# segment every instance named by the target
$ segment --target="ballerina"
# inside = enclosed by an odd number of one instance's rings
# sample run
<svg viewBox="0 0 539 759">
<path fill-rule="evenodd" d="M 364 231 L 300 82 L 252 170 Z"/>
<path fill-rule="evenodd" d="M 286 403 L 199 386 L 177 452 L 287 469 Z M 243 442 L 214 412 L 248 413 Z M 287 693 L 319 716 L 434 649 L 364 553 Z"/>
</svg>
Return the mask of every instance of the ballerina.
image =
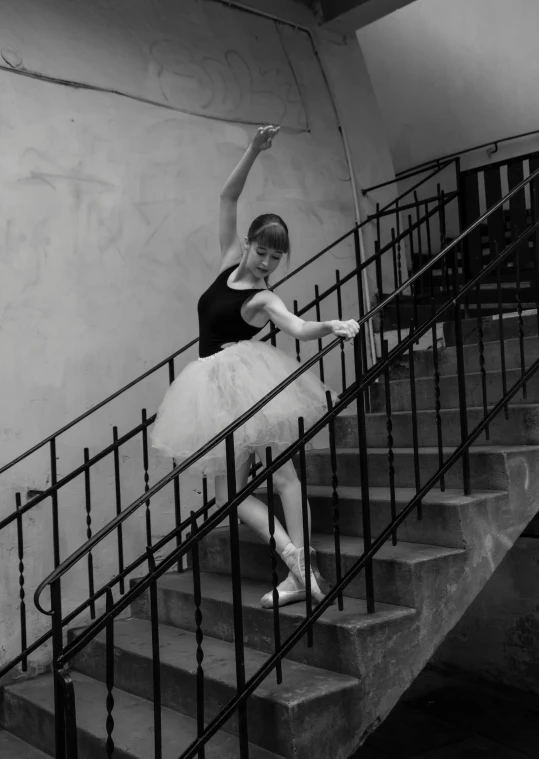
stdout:
<svg viewBox="0 0 539 759">
<path fill-rule="evenodd" d="M 283 258 L 290 255 L 290 240 L 286 223 L 277 214 L 264 214 L 253 221 L 242 243 L 237 233 L 237 204 L 250 170 L 260 152 L 269 149 L 281 127 L 269 125 L 259 128 L 244 155 L 224 185 L 220 201 L 220 236 L 221 260 L 218 276 L 200 298 L 198 304 L 199 336 L 199 359 L 188 364 L 170 386 L 160 406 L 151 436 L 153 446 L 180 462 L 190 456 L 266 395 L 298 368 L 295 360 L 268 343 L 253 339 L 270 320 L 281 330 L 296 339 L 304 341 L 316 340 L 331 334 L 351 340 L 360 329 L 356 320 L 305 321 L 289 311 L 282 299 L 267 287 L 268 279 Z M 270 446 L 274 458 L 298 438 L 297 419 L 303 416 L 306 430 L 326 412 L 326 387 L 312 371 L 307 371 L 280 393 L 234 433 L 236 483 L 238 491 L 246 485 L 254 454 L 265 464 L 266 447 Z M 277 588 L 279 606 L 305 599 L 305 553 L 300 482 L 290 459 L 274 475 L 274 487 L 282 502 L 287 529 L 276 519 L 274 534 L 276 550 L 290 570 L 288 576 Z M 224 441 L 195 462 L 188 470 L 214 479 L 216 506 L 223 506 L 228 500 L 225 445 Z M 237 508 L 239 518 L 266 541 L 270 540 L 267 505 L 251 494 Z M 309 546 L 311 595 L 319 603 L 329 591 L 330 587 L 319 572 L 314 549 Z M 262 607 L 273 607 L 273 594 L 270 590 L 261 600 Z M 309 536 L 311 527 L 308 506 Z"/>
</svg>

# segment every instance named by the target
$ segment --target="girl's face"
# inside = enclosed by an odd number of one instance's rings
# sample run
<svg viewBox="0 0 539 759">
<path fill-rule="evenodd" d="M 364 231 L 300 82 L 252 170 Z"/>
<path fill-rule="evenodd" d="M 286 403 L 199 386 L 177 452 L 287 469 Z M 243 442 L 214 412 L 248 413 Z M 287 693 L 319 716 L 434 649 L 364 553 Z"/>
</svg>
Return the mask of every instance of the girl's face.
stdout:
<svg viewBox="0 0 539 759">
<path fill-rule="evenodd" d="M 246 259 L 246 266 L 251 273 L 259 279 L 263 279 L 273 273 L 278 266 L 281 259 L 284 254 L 283 252 L 270 249 L 258 244 L 257 241 L 250 243 L 245 239 Z"/>
</svg>

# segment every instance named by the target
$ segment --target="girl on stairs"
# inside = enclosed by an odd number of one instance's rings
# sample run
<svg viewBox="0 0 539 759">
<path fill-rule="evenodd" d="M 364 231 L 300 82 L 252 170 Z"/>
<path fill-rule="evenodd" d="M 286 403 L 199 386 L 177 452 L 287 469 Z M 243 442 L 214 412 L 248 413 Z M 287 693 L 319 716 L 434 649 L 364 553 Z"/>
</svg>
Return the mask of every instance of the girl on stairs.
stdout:
<svg viewBox="0 0 539 759">
<path fill-rule="evenodd" d="M 301 341 L 314 340 L 332 334 L 350 340 L 358 333 L 357 321 L 305 321 L 290 312 L 281 299 L 267 288 L 268 278 L 291 251 L 287 225 L 278 215 L 266 214 L 254 219 L 242 243 L 237 232 L 237 203 L 252 165 L 261 151 L 269 149 L 280 128 L 269 125 L 258 130 L 246 152 L 226 182 L 220 199 L 220 234 L 221 262 L 217 277 L 198 301 L 199 335 L 199 359 L 189 363 L 170 386 L 159 409 L 152 435 L 152 446 L 180 461 L 190 456 L 267 394 L 298 368 L 297 362 L 270 344 L 253 339 L 270 320 L 282 331 Z M 274 458 L 298 437 L 298 417 L 303 416 L 306 430 L 326 411 L 326 388 L 312 372 L 307 371 L 234 433 L 237 491 L 246 485 L 254 453 L 265 463 L 267 446 L 271 446 Z M 305 599 L 305 571 L 300 483 L 292 462 L 288 461 L 274 475 L 274 488 L 280 496 L 286 520 L 286 530 L 276 519 L 274 536 L 277 551 L 290 570 L 288 576 L 277 588 L 279 606 Z M 189 471 L 215 478 L 216 505 L 221 506 L 228 501 L 225 444 L 221 443 L 192 465 Z M 267 506 L 251 494 L 239 505 L 238 514 L 241 520 L 268 542 L 270 537 Z M 310 546 L 311 588 L 313 600 L 320 603 L 330 588 L 318 570 L 315 550 Z M 261 599 L 262 607 L 273 607 L 273 594 L 271 590 Z"/>
</svg>

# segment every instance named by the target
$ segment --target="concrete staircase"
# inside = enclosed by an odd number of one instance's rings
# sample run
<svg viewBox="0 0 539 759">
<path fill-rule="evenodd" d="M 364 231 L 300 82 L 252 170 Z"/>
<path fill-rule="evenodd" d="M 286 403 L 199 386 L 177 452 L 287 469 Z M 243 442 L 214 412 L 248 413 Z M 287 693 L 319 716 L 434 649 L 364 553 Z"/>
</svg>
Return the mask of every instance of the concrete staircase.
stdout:
<svg viewBox="0 0 539 759">
<path fill-rule="evenodd" d="M 483 434 L 471 450 L 472 495 L 463 496 L 460 462 L 445 477 L 446 490 L 434 489 L 424 498 L 422 521 L 412 514 L 400 528 L 398 545 L 386 544 L 374 559 L 375 613 L 367 614 L 363 579 L 357 579 L 346 588 L 343 612 L 334 603 L 314 626 L 314 647 L 301 640 L 284 660 L 282 686 L 271 676 L 261 685 L 247 704 L 251 758 L 346 759 L 366 736 L 380 724 L 462 614 L 539 508 L 539 379 L 528 384 L 527 401 L 520 395 L 510 404 L 508 421 L 501 414 L 490 427 L 490 441 Z M 192 575 L 190 571 L 166 574 L 158 584 L 163 712 L 163 757 L 177 758 L 196 735 L 196 648 Z M 153 756 L 153 710 L 149 597 L 143 594 L 132 607 L 132 616 L 115 624 L 114 756 L 145 759 Z M 206 721 L 213 717 L 235 693 L 234 634 L 228 529 L 219 527 L 204 540 L 200 550 Z M 0 733 L 1 758 L 43 757 L 15 738 L 22 738 L 51 756 L 54 748 L 52 679 L 47 675 L 4 688 L 0 722 L 8 732 Z M 254 673 L 273 649 L 272 611 L 260 608 L 260 597 L 271 587 L 269 550 L 243 524 L 240 528 L 243 607 L 247 678 Z M 100 635 L 73 661 L 81 758 L 105 756 L 105 635 Z M 342 565 L 345 572 L 362 552 L 362 508 L 359 477 L 357 419 L 352 413 L 337 420 L 338 467 Z M 369 479 L 373 534 L 378 536 L 391 520 L 383 382 L 372 389 L 372 412 L 367 419 Z M 323 575 L 335 580 L 332 490 L 329 451 L 308 453 L 309 496 L 313 514 L 313 541 Z M 407 361 L 393 369 L 391 385 L 397 509 L 407 504 L 415 492 Z M 421 482 L 438 469 L 431 350 L 414 353 L 417 383 Z M 439 355 L 444 453 L 447 457 L 460 441 L 456 378 L 456 356 L 450 324 L 445 327 L 447 346 Z M 464 324 L 470 428 L 481 419 L 476 322 Z M 485 356 L 491 403 L 498 401 L 501 382 L 497 322 L 485 324 Z M 235 718 L 207 744 L 206 757 L 239 757 Z M 520 349 L 516 337 L 516 319 L 506 319 L 506 363 L 511 376 L 519 374 Z M 305 615 L 304 603 L 281 609 L 281 635 L 285 639 Z M 526 359 L 529 366 L 539 353 L 536 315 L 526 317 Z"/>
</svg>

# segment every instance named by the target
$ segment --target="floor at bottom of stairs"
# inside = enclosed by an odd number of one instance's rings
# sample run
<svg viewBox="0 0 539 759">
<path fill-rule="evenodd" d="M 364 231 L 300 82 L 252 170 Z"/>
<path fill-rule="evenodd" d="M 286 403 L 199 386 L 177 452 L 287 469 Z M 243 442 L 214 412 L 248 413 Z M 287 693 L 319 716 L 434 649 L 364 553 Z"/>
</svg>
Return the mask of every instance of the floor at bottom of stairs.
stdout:
<svg viewBox="0 0 539 759">
<path fill-rule="evenodd" d="M 539 759 L 539 695 L 514 691 L 503 687 L 449 674 L 426 668 L 403 696 L 389 716 L 367 741 L 350 759 Z"/>
</svg>

